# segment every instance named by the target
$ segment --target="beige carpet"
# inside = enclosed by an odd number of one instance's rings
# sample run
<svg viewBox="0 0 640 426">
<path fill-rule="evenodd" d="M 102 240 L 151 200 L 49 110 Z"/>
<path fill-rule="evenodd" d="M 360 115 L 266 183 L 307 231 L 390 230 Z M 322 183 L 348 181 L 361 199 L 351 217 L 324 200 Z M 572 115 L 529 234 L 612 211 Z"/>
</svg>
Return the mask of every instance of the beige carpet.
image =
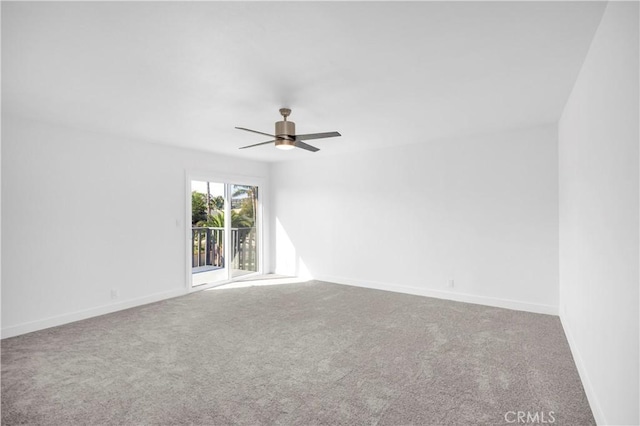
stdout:
<svg viewBox="0 0 640 426">
<path fill-rule="evenodd" d="M 204 425 L 308 425 L 321 424 L 438 425 L 513 424 L 519 411 L 557 425 L 588 425 L 595 424 L 558 318 L 554 317 L 319 282 L 206 291 L 13 338 L 2 340 L 2 424 L 93 425 L 189 424 Z"/>
</svg>

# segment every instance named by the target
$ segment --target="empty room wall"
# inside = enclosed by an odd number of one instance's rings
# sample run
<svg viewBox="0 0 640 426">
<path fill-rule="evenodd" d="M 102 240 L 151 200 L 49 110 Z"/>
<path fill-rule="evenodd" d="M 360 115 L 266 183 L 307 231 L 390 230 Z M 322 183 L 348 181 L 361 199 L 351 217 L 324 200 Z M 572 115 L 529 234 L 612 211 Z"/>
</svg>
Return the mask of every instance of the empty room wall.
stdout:
<svg viewBox="0 0 640 426">
<path fill-rule="evenodd" d="M 609 2 L 559 124 L 560 284 L 560 314 L 598 424 L 639 424 L 638 366 L 639 362 L 638 335 L 639 237 L 638 110 L 638 3 Z"/>
<path fill-rule="evenodd" d="M 182 294 L 186 291 L 186 227 L 190 225 L 190 218 L 186 218 L 186 196 L 185 170 L 267 177 L 267 164 L 89 133 L 3 116 L 2 177 L 2 336 L 6 337 L 139 304 Z M 119 299 L 111 300 L 111 289 L 119 290 Z"/>
<path fill-rule="evenodd" d="M 480 136 L 441 140 L 339 156 L 272 164 L 272 228 L 275 272 L 304 275 L 329 281 L 556 314 L 558 300 L 557 131 L 555 124 L 527 129 Z M 348 139 L 358 135 L 343 135 Z"/>
</svg>

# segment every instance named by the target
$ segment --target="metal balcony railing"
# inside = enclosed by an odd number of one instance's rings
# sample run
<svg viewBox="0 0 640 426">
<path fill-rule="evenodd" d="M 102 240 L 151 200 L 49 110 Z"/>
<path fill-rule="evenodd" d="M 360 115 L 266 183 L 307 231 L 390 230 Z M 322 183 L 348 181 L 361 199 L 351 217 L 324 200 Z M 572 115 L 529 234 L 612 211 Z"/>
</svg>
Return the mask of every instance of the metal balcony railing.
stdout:
<svg viewBox="0 0 640 426">
<path fill-rule="evenodd" d="M 213 268 L 221 268 L 225 267 L 224 236 L 224 228 L 210 227 L 192 227 L 192 267 L 204 267 L 209 266 Z M 252 228 L 231 228 L 231 245 L 232 249 L 231 253 L 232 257 L 231 268 L 246 271 L 257 271 L 257 252 L 256 229 Z"/>
</svg>

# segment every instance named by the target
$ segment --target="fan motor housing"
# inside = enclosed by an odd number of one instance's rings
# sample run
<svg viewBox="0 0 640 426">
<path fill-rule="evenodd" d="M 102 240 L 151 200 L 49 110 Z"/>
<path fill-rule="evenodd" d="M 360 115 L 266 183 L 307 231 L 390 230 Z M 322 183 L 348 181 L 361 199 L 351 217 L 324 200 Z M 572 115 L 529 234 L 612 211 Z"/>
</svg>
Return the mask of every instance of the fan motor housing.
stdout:
<svg viewBox="0 0 640 426">
<path fill-rule="evenodd" d="M 275 127 L 275 136 L 283 138 L 289 138 L 293 139 L 296 135 L 295 130 L 295 123 L 290 121 L 277 121 Z"/>
</svg>

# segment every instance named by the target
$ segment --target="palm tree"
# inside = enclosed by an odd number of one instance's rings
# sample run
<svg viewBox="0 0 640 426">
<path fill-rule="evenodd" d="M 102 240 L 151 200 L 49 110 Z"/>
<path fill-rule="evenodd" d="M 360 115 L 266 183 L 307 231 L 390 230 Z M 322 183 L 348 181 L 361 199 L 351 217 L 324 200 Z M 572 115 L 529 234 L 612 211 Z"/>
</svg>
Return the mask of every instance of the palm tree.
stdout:
<svg viewBox="0 0 640 426">
<path fill-rule="evenodd" d="M 232 197 L 238 197 L 244 194 L 250 200 L 251 210 L 249 215 L 254 223 L 257 217 L 257 197 L 258 187 L 246 185 L 235 185 L 235 189 Z"/>
</svg>

